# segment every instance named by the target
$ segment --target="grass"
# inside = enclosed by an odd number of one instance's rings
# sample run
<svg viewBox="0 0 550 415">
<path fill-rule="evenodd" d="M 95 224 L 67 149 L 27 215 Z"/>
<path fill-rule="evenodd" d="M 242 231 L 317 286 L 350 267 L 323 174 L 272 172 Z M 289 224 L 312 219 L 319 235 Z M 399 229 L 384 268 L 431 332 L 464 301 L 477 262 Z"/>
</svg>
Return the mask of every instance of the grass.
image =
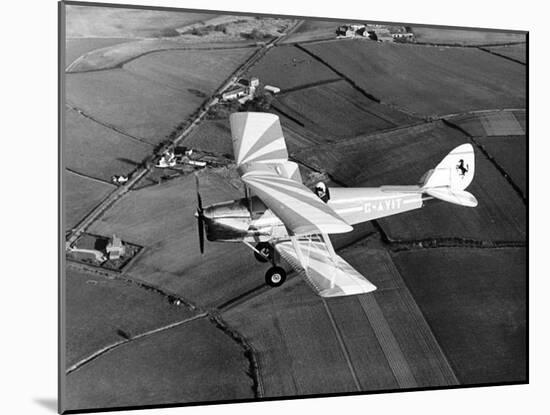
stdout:
<svg viewBox="0 0 550 415">
<path fill-rule="evenodd" d="M 65 61 L 67 65 L 71 64 L 76 59 L 85 54 L 96 50 L 133 40 L 128 38 L 71 38 L 66 40 Z"/>
<path fill-rule="evenodd" d="M 125 65 L 123 69 L 137 76 L 178 90 L 187 91 L 191 89 L 204 93 L 203 98 L 213 93 L 227 78 L 230 74 L 250 56 L 254 53 L 255 48 L 238 48 L 223 50 L 189 50 L 156 52 L 144 56 Z"/>
<path fill-rule="evenodd" d="M 240 305 L 223 314 L 224 320 L 247 338 L 254 349 L 262 372 L 262 382 L 266 397 L 293 396 L 308 394 L 347 392 L 356 390 L 349 370 L 328 316 L 320 299 L 300 277 L 293 277 L 281 288 L 268 290 L 259 296 Z"/>
<path fill-rule="evenodd" d="M 71 366 L 80 360 L 103 348 L 123 339 L 120 333 L 124 333 L 130 337 L 192 316 L 193 312 L 184 306 L 177 306 L 169 303 L 168 299 L 157 293 L 120 280 L 108 279 L 100 275 L 81 271 L 68 267 L 66 271 L 66 304 L 65 321 L 67 333 L 66 352 L 66 358 L 67 366 Z"/>
<path fill-rule="evenodd" d="M 109 235 L 114 232 L 124 240 L 128 240 L 145 247 L 138 259 L 126 269 L 133 277 L 147 282 L 152 285 L 163 287 L 206 306 L 221 304 L 263 283 L 266 266 L 256 261 L 251 250 L 242 244 L 218 243 L 206 241 L 204 255 L 200 255 L 196 219 L 194 215 L 196 208 L 196 190 L 193 174 L 131 192 L 90 227 L 90 233 Z M 204 171 L 200 173 L 200 191 L 204 206 L 214 203 L 241 198 L 245 194 L 232 186 L 242 183 L 235 172 L 221 169 L 219 173 Z"/>
<path fill-rule="evenodd" d="M 502 46 L 498 46 L 488 47 L 487 49 L 493 52 L 527 64 L 527 43 L 522 44 L 510 45 Z"/>
<path fill-rule="evenodd" d="M 92 361 L 67 377 L 67 409 L 79 409 L 184 403 L 219 400 L 250 399 L 254 397 L 252 389 L 252 380 L 247 373 L 249 363 L 244 355 L 244 351 L 231 337 L 224 333 L 205 317 L 128 343 Z"/>
<path fill-rule="evenodd" d="M 232 51 L 175 51 L 161 52 L 145 56 L 128 64 L 126 69 L 120 69 L 98 72 L 68 74 L 66 83 L 67 99 L 72 105 L 83 109 L 86 113 L 102 122 L 120 129 L 129 134 L 155 144 L 163 141 L 179 123 L 197 111 L 205 99 L 205 95 L 209 95 L 252 53 L 252 49 L 240 49 Z"/>
<path fill-rule="evenodd" d="M 333 79 L 339 79 L 338 75 L 327 67 L 299 49 L 291 46 L 272 47 L 267 54 L 247 72 L 247 77 L 258 77 L 261 83 L 276 86 L 283 90 L 300 86 Z"/>
<path fill-rule="evenodd" d="M 330 39 L 336 38 L 336 28 L 342 23 L 338 22 L 306 19 L 302 25 L 288 37 L 283 40 L 283 43 L 288 43 L 293 42 L 293 43 L 317 40 Z"/>
<path fill-rule="evenodd" d="M 107 181 L 110 181 L 112 175 L 126 175 L 136 169 L 138 165 L 152 153 L 152 147 L 130 138 L 80 115 L 74 110 L 66 109 L 64 139 L 64 148 L 65 166 L 71 170 Z"/>
<path fill-rule="evenodd" d="M 449 118 L 449 122 L 460 127 L 468 134 L 475 137 L 490 136 L 524 135 L 526 130 L 526 111 L 495 111 L 493 112 L 484 112 Z"/>
<path fill-rule="evenodd" d="M 402 113 L 380 105 L 366 97 L 345 81 L 338 82 L 317 86 L 282 95 L 277 98 L 273 105 L 278 110 L 300 122 L 302 126 L 327 141 L 338 141 L 342 139 L 386 129 L 399 125 L 414 122 L 414 119 Z"/>
<path fill-rule="evenodd" d="M 448 248 L 402 252 L 394 256 L 394 260 L 401 273 L 452 365 L 460 381 L 467 384 L 498 382 L 525 381 L 526 377 L 526 277 L 526 249 L 456 249 Z"/>
<path fill-rule="evenodd" d="M 513 42 L 525 42 L 526 38 L 525 34 L 506 32 L 486 31 L 471 29 L 456 29 L 432 27 L 419 27 L 411 26 L 417 42 L 457 45 L 474 45 L 495 44 Z"/>
<path fill-rule="evenodd" d="M 357 40 L 303 45 L 307 50 L 313 53 L 354 81 L 359 86 L 382 101 L 421 116 L 433 116 L 481 109 L 500 108 L 525 108 L 526 102 L 525 67 L 474 48 L 446 48 L 373 42 Z"/>
<path fill-rule="evenodd" d="M 513 182 L 518 185 L 524 195 L 527 195 L 527 142 L 525 136 L 493 136 L 491 137 L 485 137 L 477 138 L 476 141 L 480 143 L 490 156 L 494 158 L 495 162 L 508 174 Z"/>
<path fill-rule="evenodd" d="M 77 225 L 83 217 L 102 201 L 106 196 L 116 188 L 112 185 L 78 175 L 65 170 L 64 175 L 64 197 L 63 204 L 65 219 L 65 228 L 68 229 Z"/>
<path fill-rule="evenodd" d="M 392 184 L 415 184 L 426 171 L 434 167 L 455 147 L 468 141 L 462 133 L 439 122 L 389 132 L 360 137 L 340 143 L 309 148 L 293 154 L 295 158 L 328 173 L 336 180 L 348 186 L 378 186 Z M 446 203 L 429 204 L 425 209 L 405 213 L 379 220 L 386 234 L 393 240 L 413 240 L 429 238 L 455 237 L 486 240 L 524 241 L 526 237 L 526 210 L 522 201 L 498 170 L 477 150 L 475 179 L 469 189 L 480 202 L 477 208 L 466 208 Z"/>
<path fill-rule="evenodd" d="M 229 158 L 233 158 L 233 149 L 228 119 L 222 120 L 207 120 L 202 122 L 185 140 L 183 144 L 191 148 L 211 152 L 228 156 Z"/>
<path fill-rule="evenodd" d="M 153 10 L 130 9 L 111 7 L 96 7 L 70 5 L 66 6 L 67 37 L 85 37 L 89 36 L 108 37 L 148 37 L 158 35 L 163 29 L 176 28 L 209 19 L 217 16 L 213 14 L 180 12 Z"/>
</svg>

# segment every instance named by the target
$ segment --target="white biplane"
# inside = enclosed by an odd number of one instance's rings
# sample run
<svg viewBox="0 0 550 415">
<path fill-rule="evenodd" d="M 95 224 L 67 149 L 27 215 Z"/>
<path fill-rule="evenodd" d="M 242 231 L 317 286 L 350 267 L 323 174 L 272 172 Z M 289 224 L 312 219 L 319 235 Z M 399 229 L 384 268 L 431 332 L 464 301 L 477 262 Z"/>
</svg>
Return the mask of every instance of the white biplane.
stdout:
<svg viewBox="0 0 550 415">
<path fill-rule="evenodd" d="M 303 271 L 308 282 L 319 295 L 325 297 L 352 295 L 373 291 L 377 288 L 335 252 L 328 235 L 352 231 L 353 225 L 422 207 L 426 200 L 437 199 L 463 206 L 475 207 L 478 203 L 475 197 L 464 189 L 472 182 L 474 174 L 474 150 L 470 144 L 463 144 L 451 151 L 438 165 L 423 176 L 419 185 L 397 186 L 384 186 L 376 188 L 329 188 L 323 183 L 318 183 L 313 192 L 303 184 L 297 163 L 288 160 L 287 150 L 278 116 L 267 113 L 242 112 L 230 115 L 230 122 L 235 158 L 241 178 L 245 185 L 245 198 L 211 205 L 203 208 L 197 179 L 197 193 L 198 207 L 195 215 L 198 220 L 200 251 L 204 251 L 204 230 L 209 241 L 242 242 L 253 250 L 257 259 L 262 262 L 271 262 L 272 266 L 265 275 L 266 283 L 271 286 L 280 286 L 286 280 L 286 272 L 280 265 L 281 257 L 297 271 Z"/>
</svg>

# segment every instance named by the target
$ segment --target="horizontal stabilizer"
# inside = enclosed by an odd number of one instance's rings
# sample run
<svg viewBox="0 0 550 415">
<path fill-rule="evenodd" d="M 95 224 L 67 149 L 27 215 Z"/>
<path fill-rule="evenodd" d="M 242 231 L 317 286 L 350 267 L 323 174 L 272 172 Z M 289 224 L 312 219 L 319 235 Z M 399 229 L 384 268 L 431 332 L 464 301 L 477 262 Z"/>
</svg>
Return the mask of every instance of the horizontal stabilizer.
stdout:
<svg viewBox="0 0 550 415">
<path fill-rule="evenodd" d="M 441 188 L 431 188 L 425 189 L 425 193 L 435 198 L 448 202 L 459 205 L 470 207 L 476 207 L 478 204 L 478 202 L 474 195 L 464 190 L 454 190 L 448 187 L 443 187 Z"/>
</svg>

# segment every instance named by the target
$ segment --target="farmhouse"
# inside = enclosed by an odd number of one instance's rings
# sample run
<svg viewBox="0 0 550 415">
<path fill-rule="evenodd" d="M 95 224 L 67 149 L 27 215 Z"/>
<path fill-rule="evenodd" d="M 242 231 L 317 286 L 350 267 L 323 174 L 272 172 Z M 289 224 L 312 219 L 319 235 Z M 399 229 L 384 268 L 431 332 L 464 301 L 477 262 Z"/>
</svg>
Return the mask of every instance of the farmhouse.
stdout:
<svg viewBox="0 0 550 415">
<path fill-rule="evenodd" d="M 234 87 L 229 89 L 222 94 L 222 99 L 226 101 L 229 101 L 237 99 L 244 96 L 248 94 L 248 88 L 241 86 L 236 86 Z"/>
<path fill-rule="evenodd" d="M 108 255 L 109 259 L 113 260 L 118 259 L 125 254 L 125 248 L 120 237 L 113 235 L 106 247 L 106 251 Z"/>
</svg>

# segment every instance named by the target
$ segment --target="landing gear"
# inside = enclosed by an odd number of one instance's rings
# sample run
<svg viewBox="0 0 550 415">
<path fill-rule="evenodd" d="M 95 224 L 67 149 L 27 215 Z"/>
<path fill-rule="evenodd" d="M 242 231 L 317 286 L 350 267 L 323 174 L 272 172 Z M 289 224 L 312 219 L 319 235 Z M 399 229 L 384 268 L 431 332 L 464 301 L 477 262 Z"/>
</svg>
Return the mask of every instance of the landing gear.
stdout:
<svg viewBox="0 0 550 415">
<path fill-rule="evenodd" d="M 272 287 L 276 287 L 281 286 L 285 282 L 286 278 L 286 272 L 282 267 L 274 266 L 266 272 L 265 277 L 266 284 Z"/>
<path fill-rule="evenodd" d="M 272 249 L 271 245 L 265 242 L 261 242 L 256 245 L 256 249 L 262 254 L 261 256 L 258 252 L 254 252 L 255 258 L 260 262 L 265 263 L 271 260 L 272 258 Z"/>
</svg>

